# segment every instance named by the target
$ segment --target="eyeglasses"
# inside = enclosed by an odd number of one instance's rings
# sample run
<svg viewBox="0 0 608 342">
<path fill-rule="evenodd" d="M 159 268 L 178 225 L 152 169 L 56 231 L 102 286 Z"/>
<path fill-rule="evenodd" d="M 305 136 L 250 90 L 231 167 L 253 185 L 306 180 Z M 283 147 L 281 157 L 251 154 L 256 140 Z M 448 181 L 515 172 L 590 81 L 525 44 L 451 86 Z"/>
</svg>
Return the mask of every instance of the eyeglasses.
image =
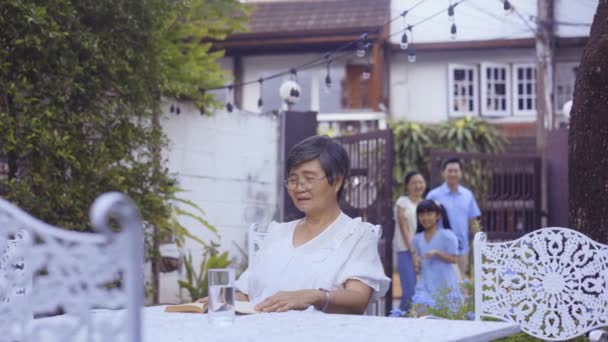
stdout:
<svg viewBox="0 0 608 342">
<path fill-rule="evenodd" d="M 321 176 L 323 177 L 315 178 L 302 178 L 302 179 L 294 177 L 292 178 L 285 179 L 284 183 L 287 189 L 292 190 L 294 190 L 300 185 L 302 189 L 307 190 L 311 189 L 314 184 L 326 178 L 326 176 Z"/>
</svg>

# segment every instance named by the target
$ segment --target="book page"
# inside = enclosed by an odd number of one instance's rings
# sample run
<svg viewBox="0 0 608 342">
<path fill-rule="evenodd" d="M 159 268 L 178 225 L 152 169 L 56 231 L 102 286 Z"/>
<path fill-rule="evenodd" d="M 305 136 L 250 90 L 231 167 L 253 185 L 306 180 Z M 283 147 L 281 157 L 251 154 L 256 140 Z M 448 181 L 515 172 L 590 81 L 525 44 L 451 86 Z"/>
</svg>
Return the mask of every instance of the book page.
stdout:
<svg viewBox="0 0 608 342">
<path fill-rule="evenodd" d="M 204 313 L 207 311 L 207 305 L 199 302 L 192 302 L 194 303 L 189 303 L 173 305 L 169 305 L 165 307 L 165 312 L 181 312 Z M 254 309 L 255 305 L 252 303 L 247 301 L 235 301 L 235 312 L 242 314 L 253 314 L 258 312 Z"/>
</svg>

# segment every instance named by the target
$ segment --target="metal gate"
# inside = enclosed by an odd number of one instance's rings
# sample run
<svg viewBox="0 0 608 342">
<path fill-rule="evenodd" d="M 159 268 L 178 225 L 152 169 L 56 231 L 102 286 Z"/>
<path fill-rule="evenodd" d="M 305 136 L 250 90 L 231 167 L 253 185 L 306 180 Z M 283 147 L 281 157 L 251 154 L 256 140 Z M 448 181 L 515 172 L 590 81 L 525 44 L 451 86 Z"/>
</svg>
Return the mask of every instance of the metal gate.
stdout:
<svg viewBox="0 0 608 342">
<path fill-rule="evenodd" d="M 344 146 L 350 158 L 350 175 L 346 182 L 340 205 L 342 210 L 351 217 L 361 217 L 365 221 L 382 226 L 383 232 L 380 244 L 380 254 L 385 273 L 390 279 L 392 275 L 392 241 L 394 233 L 394 222 L 392 210 L 393 135 L 391 130 L 383 130 L 337 138 Z M 385 299 L 385 315 L 390 312 L 392 304 L 392 291 L 390 286 Z"/>
<path fill-rule="evenodd" d="M 443 180 L 441 174 L 441 163 L 448 158 L 459 158 L 463 163 L 463 183 L 474 191 L 477 200 L 482 213 L 481 222 L 482 230 L 488 233 L 488 238 L 494 240 L 512 240 L 540 227 L 541 223 L 541 158 L 536 155 L 527 155 L 509 154 L 497 155 L 478 153 L 439 152 L 431 151 L 430 185 L 434 187 L 440 185 Z"/>
</svg>

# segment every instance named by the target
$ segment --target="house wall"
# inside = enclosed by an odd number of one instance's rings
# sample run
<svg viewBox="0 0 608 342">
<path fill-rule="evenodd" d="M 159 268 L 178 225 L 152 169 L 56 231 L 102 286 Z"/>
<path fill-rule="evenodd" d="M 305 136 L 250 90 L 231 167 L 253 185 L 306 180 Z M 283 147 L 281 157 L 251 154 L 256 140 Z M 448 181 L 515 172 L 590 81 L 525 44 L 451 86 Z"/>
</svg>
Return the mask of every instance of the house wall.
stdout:
<svg viewBox="0 0 608 342">
<path fill-rule="evenodd" d="M 390 76 L 391 84 L 390 103 L 391 113 L 394 118 L 404 119 L 421 122 L 438 122 L 448 119 L 448 64 L 479 64 L 483 62 L 508 63 L 532 63 L 535 59 L 535 51 L 531 49 L 488 49 L 486 50 L 452 51 L 436 52 L 421 52 L 417 54 L 417 61 L 409 64 L 405 53 L 394 53 L 391 59 Z M 500 120 L 507 121 L 510 119 L 505 118 Z M 523 120 L 519 116 L 518 121 Z"/>
<path fill-rule="evenodd" d="M 171 142 L 165 154 L 169 171 L 176 179 L 178 186 L 185 190 L 177 196 L 192 201 L 206 212 L 204 218 L 218 230 L 219 237 L 215 236 L 198 222 L 188 217 L 181 217 L 179 221 L 195 235 L 206 241 L 214 240 L 221 243 L 221 251 L 229 251 L 231 257 L 239 263 L 244 263 L 244 257 L 240 250 L 247 250 L 246 238 L 249 225 L 255 222 L 270 222 L 278 209 L 277 189 L 278 185 L 278 120 L 273 117 L 238 111 L 230 113 L 220 110 L 212 116 L 202 116 L 193 105 L 181 103 L 181 115 L 169 114 L 169 103 L 164 106 L 163 128 Z M 178 272 L 161 273 L 161 302 L 175 302 L 179 291 L 177 286 Z M 195 269 L 202 260 L 202 246 L 192 241 L 187 241 L 184 253 L 192 252 Z M 162 256 L 180 256 L 174 244 L 161 246 Z M 179 204 L 182 208 L 188 210 L 188 206 Z"/>
<path fill-rule="evenodd" d="M 391 58 L 390 69 L 390 112 L 394 118 L 420 122 L 436 123 L 448 119 L 448 64 L 457 64 L 478 65 L 482 63 L 535 63 L 536 57 L 534 48 L 511 48 L 507 49 L 479 49 L 463 51 L 418 52 L 416 63 L 408 63 L 406 53 L 400 52 L 394 52 Z M 582 47 L 557 49 L 555 53 L 556 73 L 559 68 L 559 76 L 570 73 L 570 63 L 578 63 L 582 53 Z M 535 115 L 498 118 L 488 118 L 496 122 L 535 121 Z M 555 108 L 559 112 L 561 108 Z"/>
</svg>

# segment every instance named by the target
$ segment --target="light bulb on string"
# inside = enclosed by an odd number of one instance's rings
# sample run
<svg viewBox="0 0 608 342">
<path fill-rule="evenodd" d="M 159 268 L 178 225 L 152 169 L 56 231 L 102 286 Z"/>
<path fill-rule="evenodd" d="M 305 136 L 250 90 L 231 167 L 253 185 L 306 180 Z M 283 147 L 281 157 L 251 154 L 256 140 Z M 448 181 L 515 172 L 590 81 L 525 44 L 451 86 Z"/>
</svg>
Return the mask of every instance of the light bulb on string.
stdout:
<svg viewBox="0 0 608 342">
<path fill-rule="evenodd" d="M 205 115 L 205 107 L 203 106 L 201 106 L 199 110 L 200 110 L 200 114 L 203 115 Z"/>
<path fill-rule="evenodd" d="M 170 109 L 170 113 L 174 113 L 175 112 L 175 108 L 173 104 L 171 104 Z"/>
<path fill-rule="evenodd" d="M 450 22 L 454 22 L 455 18 L 455 8 L 453 4 L 451 2 L 448 8 L 448 19 Z"/>
<path fill-rule="evenodd" d="M 290 79 L 295 82 L 297 82 L 298 81 L 297 70 L 294 68 L 293 67 L 290 71 Z"/>
<path fill-rule="evenodd" d="M 179 106 L 180 105 L 176 106 L 175 112 L 178 116 L 179 115 L 181 114 L 181 110 Z"/>
<path fill-rule="evenodd" d="M 361 79 L 365 81 L 370 79 L 371 77 L 371 67 L 369 63 L 365 65 L 365 67 L 362 73 Z"/>
<path fill-rule="evenodd" d="M 408 49 L 408 45 L 409 45 L 408 41 L 407 32 L 403 32 L 403 34 L 401 40 L 400 47 L 403 51 L 404 50 Z"/>
<path fill-rule="evenodd" d="M 413 63 L 417 62 L 416 61 L 416 52 L 415 47 L 412 43 L 408 48 L 408 62 Z"/>
<path fill-rule="evenodd" d="M 227 87 L 226 102 L 226 110 L 231 113 L 233 111 L 234 107 L 231 102 L 232 98 L 232 94 L 233 86 L 231 85 Z"/>
<path fill-rule="evenodd" d="M 452 23 L 450 30 L 450 36 L 452 40 L 456 39 L 457 35 L 457 28 L 455 23 Z"/>
<path fill-rule="evenodd" d="M 326 67 L 325 85 L 325 89 L 328 94 L 330 90 L 332 85 L 332 82 L 330 74 L 330 66 L 331 62 L 330 55 L 329 53 L 325 55 L 325 58 L 327 62 Z"/>
<path fill-rule="evenodd" d="M 505 14 L 510 14 L 512 10 L 513 9 L 511 4 L 510 4 L 509 0 L 503 0 L 503 8 L 505 12 Z"/>
<path fill-rule="evenodd" d="M 260 77 L 258 81 L 259 85 L 259 90 L 260 94 L 257 105 L 260 110 L 263 106 L 262 92 L 263 90 L 263 79 L 261 78 Z"/>
<path fill-rule="evenodd" d="M 410 37 L 409 42 L 407 49 L 408 62 L 413 63 L 416 61 L 416 55 L 414 43 L 414 35 L 411 24 L 407 29 L 407 30 L 411 31 L 409 33 Z"/>
<path fill-rule="evenodd" d="M 365 43 L 361 41 L 360 40 L 357 44 L 356 56 L 360 58 L 366 57 L 365 56 L 366 53 L 365 48 Z"/>
<path fill-rule="evenodd" d="M 401 38 L 400 48 L 403 50 L 406 50 L 408 46 L 408 43 L 407 30 L 412 28 L 406 24 L 406 20 L 405 17 L 407 13 L 407 10 L 400 15 L 403 17 L 403 22 L 404 26 L 403 30 L 403 34 Z"/>
</svg>

